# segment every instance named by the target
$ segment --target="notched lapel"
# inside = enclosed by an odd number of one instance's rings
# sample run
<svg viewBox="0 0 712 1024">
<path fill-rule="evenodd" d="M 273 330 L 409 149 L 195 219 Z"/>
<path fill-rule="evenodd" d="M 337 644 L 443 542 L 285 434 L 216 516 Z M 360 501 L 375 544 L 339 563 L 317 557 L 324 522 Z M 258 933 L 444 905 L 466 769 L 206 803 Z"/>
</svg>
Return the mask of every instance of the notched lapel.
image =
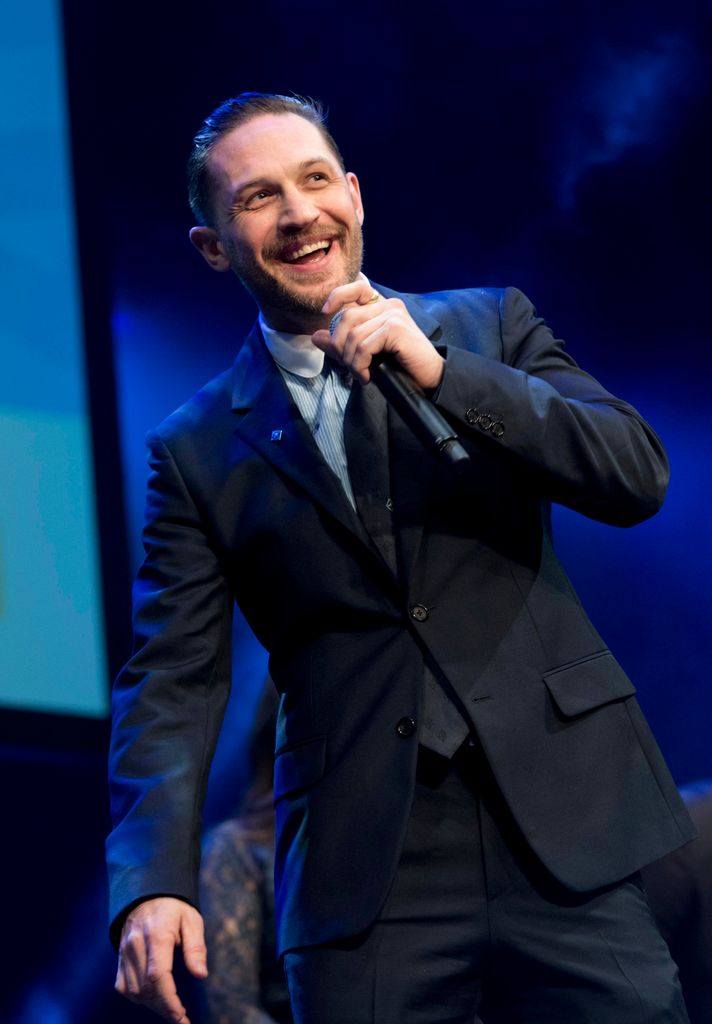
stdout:
<svg viewBox="0 0 712 1024">
<path fill-rule="evenodd" d="M 362 541 L 370 553 L 384 565 L 359 517 L 351 507 L 339 482 L 326 463 L 290 396 L 279 372 L 268 352 L 256 323 L 236 359 L 233 380 L 233 408 L 236 414 L 236 427 L 243 439 L 281 473 L 295 482 Z M 370 405 L 383 445 L 377 456 L 388 459 L 400 568 L 406 580 L 410 576 L 419 551 L 426 518 L 430 490 L 436 477 L 435 458 L 426 452 L 377 392 Z M 401 298 L 418 327 L 435 343 L 439 340 L 442 327 L 419 296 L 398 293 L 375 284 L 375 288 L 385 296 Z M 272 440 L 273 431 L 281 431 L 280 439 Z"/>
<path fill-rule="evenodd" d="M 236 360 L 233 373 L 232 407 L 235 414 L 235 428 L 242 438 L 281 474 L 293 481 L 361 540 L 371 550 L 370 539 L 344 493 L 340 483 L 325 461 L 291 397 L 279 371 L 268 352 L 256 324 L 246 340 Z"/>
</svg>

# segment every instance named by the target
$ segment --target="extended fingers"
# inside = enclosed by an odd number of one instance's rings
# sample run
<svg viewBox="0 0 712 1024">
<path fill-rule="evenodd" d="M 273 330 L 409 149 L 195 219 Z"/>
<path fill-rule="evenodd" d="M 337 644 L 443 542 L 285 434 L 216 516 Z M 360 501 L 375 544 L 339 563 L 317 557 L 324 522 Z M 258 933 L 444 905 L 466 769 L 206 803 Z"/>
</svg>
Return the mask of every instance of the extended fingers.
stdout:
<svg viewBox="0 0 712 1024">
<path fill-rule="evenodd" d="M 159 939 L 136 928 L 130 930 L 121 946 L 116 989 L 130 1000 L 148 1007 L 167 1020 L 189 1024 L 184 1006 L 178 996 L 172 973 L 173 950 L 174 946 L 172 939 Z"/>
<path fill-rule="evenodd" d="M 178 995 L 172 970 L 173 949 L 162 942 L 152 944 L 148 957 L 144 985 L 142 991 L 142 1002 L 169 1021 L 180 1021 L 184 1024 L 187 1022 L 186 1011 Z"/>
<path fill-rule="evenodd" d="M 139 1001 L 146 972 L 148 954 L 143 927 L 129 919 L 124 929 L 122 936 L 119 954 L 119 961 L 116 985 L 117 990 L 133 1001 Z"/>
<path fill-rule="evenodd" d="M 116 989 L 132 1001 L 146 1006 L 164 1018 L 177 1024 L 190 1024 L 184 1007 L 178 995 L 172 971 L 175 945 L 182 944 L 187 966 L 195 976 L 203 977 L 207 974 L 202 919 L 195 909 L 182 901 L 167 896 L 146 901 L 133 910 L 125 922 L 120 945 Z"/>
<path fill-rule="evenodd" d="M 181 926 L 181 942 L 184 961 L 188 970 L 196 977 L 201 978 L 206 977 L 208 973 L 207 964 L 207 953 L 204 938 L 204 926 L 202 918 L 193 908 L 187 908 Z"/>
</svg>

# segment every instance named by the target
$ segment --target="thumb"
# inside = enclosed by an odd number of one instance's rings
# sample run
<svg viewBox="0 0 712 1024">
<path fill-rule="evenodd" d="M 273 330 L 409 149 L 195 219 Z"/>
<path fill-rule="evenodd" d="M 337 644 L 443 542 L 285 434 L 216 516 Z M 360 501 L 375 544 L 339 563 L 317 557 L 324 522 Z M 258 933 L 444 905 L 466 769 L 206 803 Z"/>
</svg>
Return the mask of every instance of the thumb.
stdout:
<svg viewBox="0 0 712 1024">
<path fill-rule="evenodd" d="M 321 329 L 312 334 L 312 342 L 323 351 L 327 349 L 330 345 L 331 339 L 331 335 L 329 331 L 325 329 Z"/>
<path fill-rule="evenodd" d="M 207 961 L 207 953 L 204 938 L 204 928 L 202 919 L 198 913 L 194 911 L 189 915 L 185 915 L 181 925 L 181 943 L 184 962 L 190 973 L 197 978 L 204 978 L 208 976 Z"/>
</svg>

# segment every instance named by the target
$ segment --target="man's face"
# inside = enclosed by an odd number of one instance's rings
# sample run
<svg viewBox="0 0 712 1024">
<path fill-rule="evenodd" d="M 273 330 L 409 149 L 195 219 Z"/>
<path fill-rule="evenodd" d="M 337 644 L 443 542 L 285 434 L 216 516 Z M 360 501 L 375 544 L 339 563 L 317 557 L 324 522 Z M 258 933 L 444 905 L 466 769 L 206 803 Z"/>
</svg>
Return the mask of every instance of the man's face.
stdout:
<svg viewBox="0 0 712 1024">
<path fill-rule="evenodd" d="M 278 329 L 312 331 L 317 325 L 322 305 L 333 288 L 356 279 L 361 267 L 363 246 L 361 227 L 364 215 L 356 176 L 344 173 L 317 127 L 295 114 L 270 114 L 255 118 L 222 137 L 209 157 L 215 226 L 209 255 L 199 240 L 209 238 L 211 229 L 193 229 L 192 239 L 214 269 L 232 269 L 256 300 L 268 324 Z"/>
</svg>

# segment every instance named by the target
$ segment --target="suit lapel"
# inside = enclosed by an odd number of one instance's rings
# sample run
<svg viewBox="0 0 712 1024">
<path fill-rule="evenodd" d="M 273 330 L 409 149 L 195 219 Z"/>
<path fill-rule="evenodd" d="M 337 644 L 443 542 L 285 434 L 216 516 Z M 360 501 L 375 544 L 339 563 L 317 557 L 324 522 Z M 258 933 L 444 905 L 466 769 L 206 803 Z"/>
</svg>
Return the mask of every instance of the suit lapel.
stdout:
<svg viewBox="0 0 712 1024">
<path fill-rule="evenodd" d="M 289 393 L 280 373 L 266 349 L 259 328 L 255 325 L 242 347 L 234 365 L 232 401 L 236 428 L 241 437 L 282 475 L 294 482 L 372 550 L 369 537 L 345 495 L 340 483 L 325 461 Z"/>
<path fill-rule="evenodd" d="M 236 428 L 241 437 L 282 475 L 292 480 L 361 541 L 380 563 L 384 564 L 362 522 L 352 508 L 338 480 L 326 463 L 290 396 L 279 371 L 268 352 L 256 323 L 242 347 L 234 365 L 232 406 L 236 416 Z M 429 492 L 435 476 L 435 458 L 426 453 L 397 415 L 374 388 L 369 403 L 371 420 L 383 441 L 377 457 L 388 460 L 400 566 L 405 579 L 409 578 L 420 547 Z M 379 285 L 373 285 L 384 296 L 401 298 L 416 323 L 429 339 L 438 341 L 441 325 L 418 296 L 397 293 Z"/>
</svg>

